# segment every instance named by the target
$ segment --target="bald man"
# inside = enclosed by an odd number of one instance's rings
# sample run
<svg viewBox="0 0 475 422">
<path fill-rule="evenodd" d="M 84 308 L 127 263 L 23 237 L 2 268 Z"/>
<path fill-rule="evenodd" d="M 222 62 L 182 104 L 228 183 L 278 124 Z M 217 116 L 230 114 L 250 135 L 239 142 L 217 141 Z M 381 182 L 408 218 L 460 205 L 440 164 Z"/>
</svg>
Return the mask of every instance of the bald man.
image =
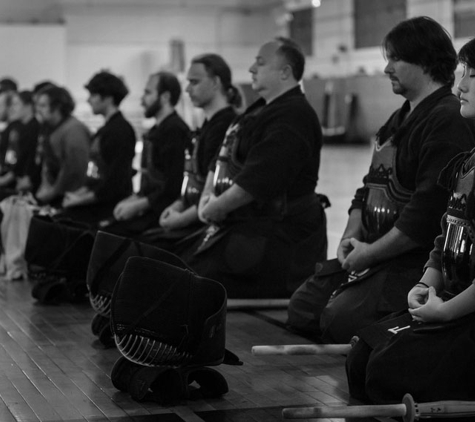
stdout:
<svg viewBox="0 0 475 422">
<path fill-rule="evenodd" d="M 317 183 L 322 142 L 321 127 L 317 116 L 302 92 L 299 83 L 304 71 L 305 59 L 299 46 L 289 39 L 279 38 L 263 45 L 249 70 L 252 76 L 252 87 L 261 97 L 233 122 L 228 130 L 215 165 L 211 167 L 198 208 L 199 218 L 208 225 L 201 238 L 182 256 L 199 275 L 217 280 L 224 285 L 230 298 L 286 298 L 305 277 L 307 270 L 311 272 L 316 261 L 326 257 L 326 222 L 323 208 L 315 191 Z"/>
</svg>

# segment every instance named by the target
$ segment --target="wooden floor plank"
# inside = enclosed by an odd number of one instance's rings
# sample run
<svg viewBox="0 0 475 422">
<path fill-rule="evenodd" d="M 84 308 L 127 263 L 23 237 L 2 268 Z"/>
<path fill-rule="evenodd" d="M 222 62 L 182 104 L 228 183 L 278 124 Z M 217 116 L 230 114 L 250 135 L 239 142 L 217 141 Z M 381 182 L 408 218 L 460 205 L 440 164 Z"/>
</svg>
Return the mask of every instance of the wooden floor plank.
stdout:
<svg viewBox="0 0 475 422">
<path fill-rule="evenodd" d="M 81 413 L 67 400 L 60 389 L 40 370 L 31 370 L 27 371 L 24 371 L 33 386 L 38 390 L 48 403 L 58 414 L 63 420 L 70 420 L 81 419 L 82 417 Z"/>
<path fill-rule="evenodd" d="M 0 390 L 0 396 L 17 422 L 38 422 L 40 420 L 11 381 L 7 374 L 2 371 L 1 375 Z"/>
</svg>

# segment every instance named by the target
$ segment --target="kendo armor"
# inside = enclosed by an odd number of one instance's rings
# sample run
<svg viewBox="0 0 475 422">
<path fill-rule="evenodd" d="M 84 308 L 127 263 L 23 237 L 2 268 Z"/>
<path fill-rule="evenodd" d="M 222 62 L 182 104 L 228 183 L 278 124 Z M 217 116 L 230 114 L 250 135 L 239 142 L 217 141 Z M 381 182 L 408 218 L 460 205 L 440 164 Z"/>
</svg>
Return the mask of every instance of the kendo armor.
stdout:
<svg viewBox="0 0 475 422">
<path fill-rule="evenodd" d="M 233 185 L 234 179 L 242 169 L 244 165 L 237 156 L 237 152 L 239 144 L 239 138 L 242 125 L 246 125 L 248 121 L 252 121 L 254 115 L 245 117 L 229 127 L 227 131 L 216 162 L 216 167 L 213 182 L 214 192 L 217 197 Z M 285 193 L 272 200 L 262 203 L 254 202 L 248 206 L 244 206 L 233 212 L 235 219 L 246 219 L 250 217 L 260 216 L 264 216 L 281 220 L 287 211 L 287 198 Z"/>
<path fill-rule="evenodd" d="M 40 302 L 47 304 L 55 304 L 63 302 L 77 302 L 87 300 L 86 275 L 89 259 L 94 241 L 94 232 L 88 225 L 68 219 L 56 220 L 54 216 L 48 215 L 42 215 L 41 211 L 31 219 L 25 250 L 25 259 L 28 265 L 28 274 L 30 279 L 34 281 L 31 295 Z"/>
<path fill-rule="evenodd" d="M 474 196 L 475 182 L 475 155 L 471 155 L 469 159 L 460 167 L 455 176 L 456 181 L 449 200 L 446 217 L 447 231 L 442 256 L 442 269 L 444 277 L 445 289 L 444 295 L 446 299 L 455 296 L 471 285 L 475 275 L 475 261 L 474 252 L 475 227 L 474 223 L 475 211 L 475 200 Z"/>
<path fill-rule="evenodd" d="M 89 293 L 89 299 L 92 307 L 96 313 L 92 320 L 91 327 L 93 333 L 105 347 L 111 347 L 115 345 L 110 326 L 110 311 L 112 294 L 117 281 L 122 272 L 129 257 L 134 256 L 147 257 L 166 262 L 181 268 L 188 268 L 180 258 L 162 249 L 127 238 L 100 231 L 98 231 L 95 238 L 87 271 L 87 286 Z"/>
<path fill-rule="evenodd" d="M 101 180 L 101 174 L 100 170 L 102 163 L 102 159 L 100 155 L 100 137 L 96 135 L 94 138 L 91 148 L 90 160 L 88 162 L 87 170 L 86 174 L 88 178 L 95 180 Z"/>
<path fill-rule="evenodd" d="M 239 123 L 237 123 L 232 125 L 228 128 L 222 145 L 220 149 L 216 163 L 216 167 L 213 180 L 214 194 L 218 196 L 228 189 L 233 183 L 233 179 L 241 168 L 233 157 L 235 155 L 235 151 L 237 147 L 237 136 L 239 129 Z"/>
<path fill-rule="evenodd" d="M 3 152 L 3 156 L 0 163 L 0 174 L 2 175 L 6 174 L 12 170 L 18 160 L 18 156 L 17 154 L 19 146 L 19 137 L 18 126 L 15 124 L 11 124 L 10 127 L 5 130 L 3 136 L 7 135 L 7 139 L 3 140 L 7 148 L 1 152 Z"/>
<path fill-rule="evenodd" d="M 17 152 L 14 146 L 12 145 L 10 140 L 9 145 L 9 146 L 5 154 L 3 170 L 2 173 L 6 173 L 12 169 L 18 161 Z M 10 137 L 14 136 L 18 136 L 17 132 L 13 130 L 10 134 Z"/>
<path fill-rule="evenodd" d="M 237 147 L 237 134 L 239 130 L 239 123 L 231 125 L 227 130 L 225 137 L 218 154 L 213 181 L 213 190 L 215 195 L 218 196 L 228 189 L 233 185 L 233 178 L 240 168 L 235 164 L 231 165 L 233 162 L 232 158 Z M 198 253 L 205 248 L 213 237 L 220 231 L 220 227 L 215 224 L 210 224 L 206 229 L 203 239 L 197 250 Z"/>
<path fill-rule="evenodd" d="M 242 364 L 237 357 L 225 349 L 226 307 L 227 298 L 225 289 L 220 283 L 198 276 L 191 270 L 174 266 L 169 263 L 144 257 L 130 257 L 114 289 L 111 305 L 111 325 L 117 347 L 123 356 L 114 365 L 111 376 L 114 386 L 122 391 L 130 393 L 132 398 L 138 401 L 151 400 L 167 405 L 178 400 L 221 396 L 228 391 L 227 382 L 220 373 L 209 367 L 221 364 Z M 199 385 L 198 390 L 191 386 L 194 381 Z"/>
<path fill-rule="evenodd" d="M 392 143 L 392 136 L 383 144 L 379 145 L 379 138 L 376 139 L 371 166 L 365 180 L 366 190 L 363 209 L 363 224 L 367 232 L 367 236 L 366 241 L 371 243 L 381 237 L 392 229 L 402 210 L 409 201 L 413 192 L 405 188 L 399 183 L 396 171 L 396 148 Z"/>
<path fill-rule="evenodd" d="M 199 171 L 197 155 L 199 146 L 199 132 L 196 131 L 192 139 L 192 147 L 193 145 L 192 154 L 187 148 L 185 151 L 184 179 L 183 180 L 181 192 L 181 196 L 186 209 L 187 208 L 193 205 L 198 205 L 201 193 L 203 190 L 206 179 L 206 176 L 201 175 Z"/>
</svg>

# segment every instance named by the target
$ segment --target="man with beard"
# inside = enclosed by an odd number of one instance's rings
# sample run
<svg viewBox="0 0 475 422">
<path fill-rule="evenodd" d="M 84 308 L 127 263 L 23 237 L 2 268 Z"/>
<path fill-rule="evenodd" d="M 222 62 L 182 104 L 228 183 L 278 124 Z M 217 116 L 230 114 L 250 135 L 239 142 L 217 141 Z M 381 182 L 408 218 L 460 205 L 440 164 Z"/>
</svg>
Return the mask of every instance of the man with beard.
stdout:
<svg viewBox="0 0 475 422">
<path fill-rule="evenodd" d="M 239 91 L 232 83 L 232 72 L 228 65 L 220 55 L 208 53 L 193 57 L 187 76 L 188 82 L 186 90 L 194 106 L 203 110 L 205 119 L 202 125 L 194 132 L 192 150 L 187 151 L 186 158 L 184 179 L 181 194 L 160 216 L 159 227 L 146 233 L 144 240 L 165 249 L 175 251 L 176 243 L 199 228 L 204 224 L 198 218 L 197 206 L 207 175 L 209 166 L 216 154 L 225 136 L 226 130 L 237 115 L 236 110 L 241 104 L 241 97 Z"/>
<path fill-rule="evenodd" d="M 142 156 L 142 173 L 140 191 L 135 193 L 119 202 L 113 210 L 113 220 L 105 221 L 101 228 L 106 231 L 122 236 L 133 237 L 156 225 L 163 210 L 173 202 L 180 194 L 183 176 L 185 149 L 190 146 L 190 132 L 188 126 L 176 112 L 175 107 L 179 100 L 181 93 L 180 84 L 176 76 L 168 72 L 159 72 L 150 76 L 145 88 L 142 100 L 145 117 L 150 118 L 155 118 L 155 124 L 144 137 L 144 144 Z"/>
<path fill-rule="evenodd" d="M 337 278 L 323 278 L 317 273 L 308 279 L 294 294 L 289 305 L 289 328 L 315 336 L 321 334 L 325 342 L 346 343 L 363 327 L 393 312 L 407 307 L 407 293 L 420 278 L 434 239 L 440 232 L 440 220 L 446 208 L 449 193 L 437 184 L 439 174 L 452 157 L 474 147 L 474 135 L 470 125 L 460 116 L 458 100 L 452 92 L 458 58 L 446 29 L 429 17 L 416 17 L 400 23 L 387 34 L 382 44 L 387 62 L 384 72 L 389 77 L 394 93 L 403 96 L 406 100 L 402 107 L 394 113 L 376 135 L 375 147 L 369 172 L 363 180 L 364 186 L 357 190 L 349 211 L 349 218 L 337 251 L 337 257 L 341 267 Z"/>
</svg>

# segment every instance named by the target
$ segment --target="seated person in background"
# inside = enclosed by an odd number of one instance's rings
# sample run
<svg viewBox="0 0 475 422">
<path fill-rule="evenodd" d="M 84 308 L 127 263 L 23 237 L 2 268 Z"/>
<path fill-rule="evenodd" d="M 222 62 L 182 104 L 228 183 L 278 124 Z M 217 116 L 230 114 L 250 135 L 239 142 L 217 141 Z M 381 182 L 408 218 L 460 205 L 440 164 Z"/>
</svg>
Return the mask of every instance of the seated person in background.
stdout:
<svg viewBox="0 0 475 422">
<path fill-rule="evenodd" d="M 241 107 L 241 97 L 237 88 L 232 85 L 232 79 L 231 70 L 221 56 L 214 54 L 204 54 L 193 58 L 187 77 L 188 81 L 187 91 L 194 106 L 203 109 L 205 119 L 201 127 L 196 131 L 192 141 L 192 151 L 186 151 L 185 164 L 185 173 L 180 197 L 163 211 L 159 219 L 160 228 L 144 238 L 144 241 L 148 241 L 165 249 L 172 250 L 175 242 L 189 234 L 204 224 L 198 218 L 197 206 L 208 172 L 208 168 L 223 140 L 227 129 L 237 115 L 235 108 Z"/>
<path fill-rule="evenodd" d="M 18 136 L 21 123 L 18 119 L 12 118 L 11 111 L 11 106 L 13 97 L 18 91 L 7 90 L 0 93 L 0 121 L 2 125 L 2 129 L 0 135 L 0 177 L 8 173 L 9 173 L 11 167 L 16 159 L 16 151 L 18 144 Z M 2 193 L 2 198 L 10 195 L 12 193 Z"/>
<path fill-rule="evenodd" d="M 23 179 L 30 179 L 30 171 L 35 158 L 39 132 L 39 124 L 35 117 L 35 113 L 32 93 L 29 91 L 16 92 L 11 94 L 9 112 L 9 120 L 12 125 L 10 129 L 6 130 L 2 136 L 2 148 L 4 151 L 4 163 L 2 167 L 2 174 L 0 177 L 0 197 L 3 198 L 9 195 L 19 192 L 31 191 L 34 193 L 35 186 L 29 183 L 28 188 Z M 5 139 L 5 146 L 3 143 Z"/>
<path fill-rule="evenodd" d="M 36 192 L 41 182 L 41 174 L 43 150 L 43 143 L 48 131 L 47 125 L 42 124 L 42 119 L 40 113 L 37 112 L 36 105 L 38 98 L 38 94 L 43 88 L 55 86 L 54 82 L 44 81 L 34 85 L 32 92 L 34 111 L 36 120 L 39 124 L 39 129 L 35 154 L 33 160 L 30 160 L 26 170 L 25 176 L 17 179 L 17 190 L 20 192 Z"/>
<path fill-rule="evenodd" d="M 8 112 L 10 104 L 11 94 L 17 92 L 17 83 L 13 79 L 9 78 L 2 78 L 0 81 L 0 132 L 4 131 L 8 124 Z"/>
<path fill-rule="evenodd" d="M 474 134 L 469 124 L 459 114 L 459 103 L 452 91 L 457 60 L 456 53 L 446 29 L 430 18 L 416 17 L 400 23 L 387 34 L 382 43 L 387 61 L 385 72 L 391 81 L 393 92 L 406 98 L 406 102 L 389 119 L 377 134 L 370 171 L 363 180 L 364 186 L 357 190 L 350 209 L 348 222 L 337 252 L 338 261 L 346 272 L 345 280 L 335 285 L 323 283 L 318 277 L 311 277 L 293 294 L 288 309 L 288 324 L 294 329 L 316 335 L 322 330 L 323 341 L 334 343 L 348 343 L 357 330 L 405 306 L 407 293 L 419 278 L 435 237 L 440 231 L 439 222 L 447 203 L 448 193 L 436 184 L 439 173 L 449 160 L 460 152 L 470 150 L 474 145 Z"/>
<path fill-rule="evenodd" d="M 262 45 L 254 64 L 250 68 L 253 89 L 262 97 L 249 107 L 244 114 L 238 117 L 228 130 L 216 163 L 208 174 L 198 209 L 199 218 L 207 224 L 206 230 L 198 241 L 183 252 L 182 257 L 201 276 L 216 280 L 224 285 L 230 298 L 284 298 L 290 296 L 289 282 L 302 282 L 317 260 L 326 259 L 326 222 L 324 210 L 315 192 L 318 176 L 322 138 L 321 128 L 317 115 L 306 99 L 299 86 L 304 70 L 305 59 L 299 46 L 291 40 L 280 38 Z"/>
<path fill-rule="evenodd" d="M 0 93 L 9 92 L 16 92 L 18 89 L 18 84 L 13 78 L 9 77 L 5 77 L 1 79 L 0 80 Z"/>
<path fill-rule="evenodd" d="M 93 138 L 87 174 L 87 179 L 85 185 L 75 191 L 66 193 L 62 202 L 63 209 L 62 216 L 63 216 L 93 224 L 110 216 L 118 202 L 133 193 L 132 182 L 133 171 L 132 162 L 135 155 L 135 133 L 133 127 L 123 116 L 119 109 L 119 105 L 128 93 L 128 89 L 120 78 L 108 72 L 103 71 L 93 76 L 85 87 L 90 93 L 88 101 L 94 114 L 99 114 L 105 117 L 105 124 L 96 133 Z"/>
<path fill-rule="evenodd" d="M 75 190 L 83 186 L 86 180 L 86 174 L 89 157 L 90 145 L 90 133 L 86 126 L 74 117 L 72 115 L 75 105 L 70 93 L 63 87 L 49 86 L 39 91 L 36 107 L 43 123 L 48 129 L 48 134 L 43 143 L 43 159 L 41 184 L 36 194 L 36 198 L 43 204 L 48 204 L 59 208 L 66 192 Z"/>
<path fill-rule="evenodd" d="M 475 367 L 473 360 L 475 349 L 475 258 L 473 253 L 475 226 L 475 149 L 453 159 L 443 171 L 439 180 L 451 193 L 446 212 L 442 220 L 442 234 L 437 237 L 423 276 L 409 292 L 406 305 L 410 309 L 391 315 L 359 332 L 360 338 L 349 354 L 347 360 L 347 373 L 351 397 L 376 404 L 399 403 L 404 394 L 410 393 L 416 402 L 429 402 L 443 400 L 475 400 Z M 464 67 L 462 78 L 458 85 L 462 117 L 475 120 L 475 40 L 471 40 L 460 49 L 459 58 Z"/>
<path fill-rule="evenodd" d="M 145 110 L 145 118 L 155 118 L 155 124 L 144 137 L 141 184 L 139 193 L 133 194 L 119 202 L 113 211 L 113 219 L 103 222 L 100 229 L 119 235 L 127 237 L 133 237 L 141 234 L 146 230 L 156 226 L 161 213 L 179 196 L 183 178 L 184 161 L 185 149 L 190 147 L 190 132 L 188 126 L 178 114 L 175 109 L 181 94 L 180 84 L 176 76 L 168 72 L 159 72 L 150 76 L 142 97 L 142 105 Z"/>
</svg>

